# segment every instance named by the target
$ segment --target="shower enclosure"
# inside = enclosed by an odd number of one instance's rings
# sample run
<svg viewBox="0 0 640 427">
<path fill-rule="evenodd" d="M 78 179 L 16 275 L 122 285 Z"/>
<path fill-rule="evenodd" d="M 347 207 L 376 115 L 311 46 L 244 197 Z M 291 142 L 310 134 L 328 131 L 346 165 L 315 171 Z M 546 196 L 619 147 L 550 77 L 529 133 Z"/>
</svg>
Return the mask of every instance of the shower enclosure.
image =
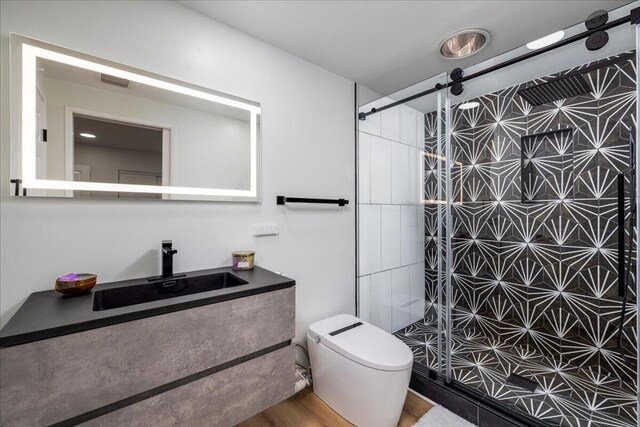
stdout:
<svg viewBox="0 0 640 427">
<path fill-rule="evenodd" d="M 451 390 L 477 404 L 528 425 L 581 426 L 638 426 L 638 328 L 636 214 L 637 65 L 636 26 L 628 22 L 607 30 L 609 42 L 599 50 L 587 50 L 582 39 L 494 70 L 488 68 L 532 52 L 522 47 L 464 71 L 479 76 L 463 82 L 463 93 L 452 95 L 455 74 L 437 76 L 389 96 L 361 103 L 358 148 L 358 316 L 399 336 L 414 352 L 414 375 Z M 609 21 L 628 16 L 632 5 L 610 12 Z M 585 30 L 584 23 L 565 30 L 565 40 Z M 461 413 L 472 421 L 483 422 L 475 416 Z"/>
</svg>

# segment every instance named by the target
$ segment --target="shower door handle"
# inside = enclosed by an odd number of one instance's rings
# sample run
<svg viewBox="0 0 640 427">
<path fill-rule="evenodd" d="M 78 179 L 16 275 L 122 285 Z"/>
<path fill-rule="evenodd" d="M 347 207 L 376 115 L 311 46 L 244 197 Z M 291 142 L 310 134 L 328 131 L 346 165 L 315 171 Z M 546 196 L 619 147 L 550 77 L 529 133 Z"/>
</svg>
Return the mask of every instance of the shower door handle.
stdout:
<svg viewBox="0 0 640 427">
<path fill-rule="evenodd" d="M 628 278 L 629 272 L 631 268 L 631 253 L 633 245 L 633 239 L 636 214 L 636 187 L 635 183 L 636 177 L 635 144 L 635 126 L 632 126 L 629 133 L 629 169 L 625 171 L 629 173 L 630 184 L 629 195 L 630 207 L 629 211 L 630 215 L 629 235 L 630 237 L 628 258 L 625 262 L 625 251 L 626 247 L 625 242 L 625 172 L 617 173 L 617 209 L 618 231 L 618 297 L 625 297 L 627 292 Z"/>
<path fill-rule="evenodd" d="M 617 173 L 617 213 L 618 235 L 618 296 L 623 297 L 625 296 L 626 289 L 625 280 L 625 210 L 624 204 L 625 200 L 625 173 Z"/>
</svg>

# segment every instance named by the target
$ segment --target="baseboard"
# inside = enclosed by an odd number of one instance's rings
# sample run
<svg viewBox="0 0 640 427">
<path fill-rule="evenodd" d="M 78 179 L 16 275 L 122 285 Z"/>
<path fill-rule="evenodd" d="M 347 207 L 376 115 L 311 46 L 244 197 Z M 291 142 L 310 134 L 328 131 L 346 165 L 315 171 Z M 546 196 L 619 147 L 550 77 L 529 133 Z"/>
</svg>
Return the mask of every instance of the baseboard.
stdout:
<svg viewBox="0 0 640 427">
<path fill-rule="evenodd" d="M 430 399 L 426 397 L 414 390 L 410 388 L 409 387 L 408 391 L 418 397 L 434 406 L 440 406 L 440 405 Z"/>
</svg>

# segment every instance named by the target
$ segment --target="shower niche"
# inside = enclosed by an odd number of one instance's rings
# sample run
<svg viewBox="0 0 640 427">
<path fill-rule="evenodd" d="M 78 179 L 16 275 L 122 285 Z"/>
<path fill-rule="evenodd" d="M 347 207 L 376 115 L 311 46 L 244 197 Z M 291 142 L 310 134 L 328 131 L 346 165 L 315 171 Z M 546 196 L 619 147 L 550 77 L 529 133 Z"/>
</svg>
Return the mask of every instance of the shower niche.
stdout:
<svg viewBox="0 0 640 427">
<path fill-rule="evenodd" d="M 573 128 L 564 128 L 535 134 L 522 136 L 520 149 L 522 157 L 521 172 L 521 203 L 551 202 L 556 201 L 563 203 L 574 199 L 573 186 Z"/>
</svg>

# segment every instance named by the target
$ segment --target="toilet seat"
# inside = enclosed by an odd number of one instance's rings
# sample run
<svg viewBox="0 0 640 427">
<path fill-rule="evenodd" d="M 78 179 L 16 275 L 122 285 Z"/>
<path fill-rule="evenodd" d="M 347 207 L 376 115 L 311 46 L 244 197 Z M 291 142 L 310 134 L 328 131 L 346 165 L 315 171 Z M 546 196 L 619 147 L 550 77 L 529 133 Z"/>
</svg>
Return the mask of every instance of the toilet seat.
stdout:
<svg viewBox="0 0 640 427">
<path fill-rule="evenodd" d="M 398 339 L 384 330 L 365 322 L 351 315 L 343 314 L 314 323 L 309 328 L 309 337 L 345 357 L 357 363 L 377 370 L 388 371 L 401 371 L 411 367 L 413 360 L 413 355 L 410 349 Z"/>
</svg>

